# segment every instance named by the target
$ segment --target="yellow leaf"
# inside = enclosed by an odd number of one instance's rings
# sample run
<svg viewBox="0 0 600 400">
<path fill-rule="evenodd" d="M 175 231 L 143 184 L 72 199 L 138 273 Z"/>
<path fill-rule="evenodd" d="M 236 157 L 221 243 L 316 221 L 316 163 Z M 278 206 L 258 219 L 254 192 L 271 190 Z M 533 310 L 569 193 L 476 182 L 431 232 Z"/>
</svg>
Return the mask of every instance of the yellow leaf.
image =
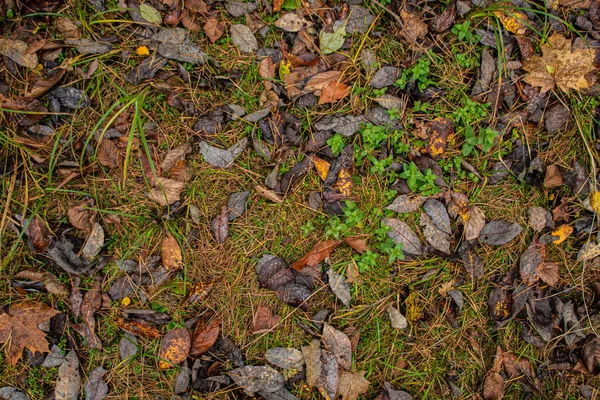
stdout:
<svg viewBox="0 0 600 400">
<path fill-rule="evenodd" d="M 493 12 L 499 19 L 503 25 L 509 32 L 520 35 L 524 35 L 527 31 L 527 25 L 528 19 L 526 15 L 520 12 L 516 11 L 512 11 L 507 13 L 500 11 Z"/>
<path fill-rule="evenodd" d="M 351 172 L 345 169 L 341 169 L 338 175 L 338 178 L 334 188 L 338 191 L 343 195 L 347 197 L 351 197 L 353 184 Z"/>
<path fill-rule="evenodd" d="M 130 297 L 124 297 L 122 300 L 122 305 L 125 307 L 129 306 L 131 304 L 131 300 Z"/>
<path fill-rule="evenodd" d="M 559 244 L 563 242 L 570 236 L 573 231 L 573 227 L 565 224 L 561 226 L 554 231 L 552 232 L 552 236 L 558 237 L 557 239 L 552 242 L 555 244 Z"/>
<path fill-rule="evenodd" d="M 280 62 L 279 69 L 279 76 L 281 80 L 283 80 L 285 76 L 291 73 L 292 71 L 291 72 L 292 63 L 286 59 L 285 59 Z"/>
<path fill-rule="evenodd" d="M 148 49 L 147 46 L 139 46 L 136 50 L 136 54 L 139 56 L 149 56 L 150 54 Z"/>
<path fill-rule="evenodd" d="M 418 293 L 413 292 L 405 299 L 406 313 L 406 318 L 412 325 L 423 317 L 423 307 L 417 303 L 421 302 L 420 301 Z"/>
<path fill-rule="evenodd" d="M 530 60 L 524 62 L 523 69 L 529 72 L 523 79 L 523 80 L 533 86 L 541 87 L 541 92 L 543 93 L 557 86 L 566 93 L 571 89 L 578 90 L 588 88 L 594 84 L 596 80 L 596 76 L 590 73 L 595 71 L 594 60 L 594 50 L 590 48 L 571 50 L 571 41 L 559 33 L 555 33 L 547 39 L 549 41 L 541 46 L 542 56 L 532 56 Z"/>
<path fill-rule="evenodd" d="M 318 157 L 314 156 L 313 159 L 313 163 L 314 161 L 315 168 L 320 179 L 324 181 L 326 178 L 328 174 L 330 166 L 330 163 L 327 161 Z"/>
<path fill-rule="evenodd" d="M 590 205 L 592 209 L 593 209 L 595 213 L 600 214 L 600 192 L 596 191 L 595 191 L 590 194 Z"/>
</svg>

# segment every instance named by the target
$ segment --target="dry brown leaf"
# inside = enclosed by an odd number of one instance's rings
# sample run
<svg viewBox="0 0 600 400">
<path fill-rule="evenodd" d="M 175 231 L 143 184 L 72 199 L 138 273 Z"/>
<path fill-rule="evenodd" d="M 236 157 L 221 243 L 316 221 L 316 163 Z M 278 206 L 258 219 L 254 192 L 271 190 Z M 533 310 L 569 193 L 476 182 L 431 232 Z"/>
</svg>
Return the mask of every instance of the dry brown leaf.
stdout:
<svg viewBox="0 0 600 400">
<path fill-rule="evenodd" d="M 175 271 L 179 269 L 183 266 L 183 262 L 182 253 L 179 244 L 175 238 L 172 235 L 168 234 L 163 238 L 161 245 L 161 252 L 162 264 L 167 270 L 171 271 Z"/>
<path fill-rule="evenodd" d="M 10 113 L 12 118 L 21 126 L 29 126 L 44 118 L 46 113 L 48 113 L 48 109 L 40 103 L 42 102 L 35 99 L 23 97 L 17 97 L 7 98 L 0 93 L 0 108 L 12 110 L 34 112 L 21 114 L 19 113 Z"/>
<path fill-rule="evenodd" d="M 273 0 L 273 10 L 274 12 L 278 12 L 281 11 L 284 0 Z"/>
<path fill-rule="evenodd" d="M 401 10 L 400 15 L 404 23 L 404 28 L 401 32 L 402 36 L 409 41 L 413 43 L 420 39 L 423 39 L 428 32 L 428 28 L 427 24 L 422 21 L 419 17 L 414 14 Z"/>
<path fill-rule="evenodd" d="M 182 182 L 166 178 L 160 177 L 157 180 L 157 188 L 151 190 L 148 195 L 148 198 L 154 201 L 163 206 L 167 206 L 171 204 L 176 201 L 180 201 L 180 195 L 184 188 L 185 184 Z"/>
<path fill-rule="evenodd" d="M 213 312 L 207 312 L 198 321 L 191 337 L 191 347 L 189 352 L 189 356 L 196 357 L 200 356 L 210 349 L 217 340 L 220 330 L 221 320 L 215 316 Z"/>
<path fill-rule="evenodd" d="M 117 147 L 114 142 L 108 139 L 104 138 L 100 141 L 98 148 L 97 155 L 97 159 L 100 164 L 108 168 L 115 168 L 119 166 L 120 160 L 120 156 L 119 151 Z"/>
<path fill-rule="evenodd" d="M 344 238 L 344 242 L 350 246 L 352 248 L 361 254 L 370 249 L 367 245 L 365 240 L 358 236 L 353 236 L 351 237 L 346 237 Z"/>
<path fill-rule="evenodd" d="M 360 272 L 356 263 L 353 259 L 348 263 L 347 272 L 346 270 L 347 275 L 347 279 L 348 283 L 360 285 L 364 282 L 360 275 Z"/>
<path fill-rule="evenodd" d="M 26 234 L 30 239 L 33 246 L 37 251 L 41 252 L 45 252 L 51 243 L 51 235 L 46 223 L 43 219 L 36 215 L 37 216 L 32 217 L 27 226 L 27 230 Z"/>
<path fill-rule="evenodd" d="M 557 86 L 566 93 L 571 89 L 578 90 L 588 88 L 595 83 L 596 79 L 595 75 L 588 78 L 585 76 L 596 70 L 594 63 L 594 57 L 595 51 L 592 49 L 580 49 L 573 51 L 571 49 L 571 41 L 563 36 L 561 33 L 555 33 L 548 38 L 548 43 L 541 46 L 543 56 L 534 56 L 529 60 L 524 62 L 523 69 L 530 73 L 523 78 L 523 80 L 533 86 L 540 87 L 542 93 L 552 89 Z"/>
<path fill-rule="evenodd" d="M 135 336 L 142 336 L 154 339 L 160 338 L 160 334 L 158 330 L 148 322 L 141 320 L 126 320 L 119 318 L 116 319 L 116 323 L 119 327 L 119 328 L 128 333 Z"/>
<path fill-rule="evenodd" d="M 484 381 L 483 396 L 485 400 L 501 400 L 504 395 L 504 380 L 501 375 L 497 372 L 490 371 L 486 376 Z"/>
<path fill-rule="evenodd" d="M 163 337 L 159 353 L 159 357 L 160 359 L 158 364 L 160 369 L 168 369 L 185 361 L 190 351 L 190 336 L 187 329 L 183 328 L 178 328 L 170 331 Z"/>
<path fill-rule="evenodd" d="M 32 281 L 39 281 L 43 282 L 44 286 L 48 292 L 54 294 L 59 295 L 68 296 L 70 293 L 69 289 L 64 285 L 60 283 L 57 277 L 53 274 L 49 272 L 43 272 L 31 270 L 23 270 L 18 273 L 15 276 L 16 279 L 26 279 Z"/>
<path fill-rule="evenodd" d="M 223 245 L 227 239 L 229 235 L 229 227 L 228 210 L 227 206 L 222 206 L 220 214 L 212 221 L 211 226 L 211 230 L 216 240 L 219 245 Z"/>
<path fill-rule="evenodd" d="M 77 39 L 81 38 L 81 33 L 77 24 L 75 21 L 66 17 L 58 17 L 56 20 L 56 29 L 62 34 L 65 39 Z"/>
<path fill-rule="evenodd" d="M 260 63 L 258 69 L 258 73 L 260 77 L 264 79 L 263 83 L 266 91 L 272 89 L 273 83 L 269 80 L 275 79 L 276 74 L 277 64 L 273 63 L 271 57 L 265 57 Z"/>
<path fill-rule="evenodd" d="M 333 103 L 347 96 L 350 93 L 351 87 L 341 82 L 331 81 L 328 85 L 323 88 L 318 104 L 320 105 L 324 104 Z"/>
<path fill-rule="evenodd" d="M 69 208 L 68 213 L 68 217 L 69 221 L 74 227 L 83 231 L 87 233 L 91 233 L 93 227 L 96 221 L 97 212 L 93 208 L 95 203 L 94 199 L 90 198 L 73 207 Z"/>
<path fill-rule="evenodd" d="M 193 32 L 197 31 L 200 29 L 199 18 L 198 16 L 191 12 L 186 8 L 184 8 L 181 13 L 181 21 L 182 25 L 190 31 Z"/>
<path fill-rule="evenodd" d="M 341 77 L 341 72 L 336 70 L 332 70 L 330 71 L 323 72 L 314 76 L 308 81 L 304 87 L 304 92 L 312 92 L 323 89 L 333 82 L 339 82 Z"/>
<path fill-rule="evenodd" d="M 189 290 L 186 299 L 186 304 L 193 304 L 201 301 L 207 298 L 211 291 L 213 287 L 213 283 L 209 282 L 196 282 Z"/>
<path fill-rule="evenodd" d="M 281 317 L 275 314 L 267 307 L 263 306 L 259 306 L 256 312 L 253 317 L 252 328 L 254 334 L 260 334 L 271 331 L 280 321 Z"/>
<path fill-rule="evenodd" d="M 369 387 L 370 383 L 364 376 L 366 372 L 352 373 L 344 371 L 340 373 L 336 396 L 336 398 L 341 396 L 341 400 L 357 400 L 359 396 L 367 392 Z"/>
<path fill-rule="evenodd" d="M 277 194 L 274 190 L 269 189 L 261 185 L 257 185 L 254 187 L 258 194 L 263 197 L 267 199 L 276 203 L 281 204 L 283 203 L 283 198 Z"/>
<path fill-rule="evenodd" d="M 27 54 L 28 46 L 25 42 L 18 40 L 13 40 L 0 38 L 0 54 L 1 54 L 9 58 L 17 64 L 23 66 L 27 68 L 33 69 L 37 67 L 38 63 L 38 58 L 36 54 Z"/>
<path fill-rule="evenodd" d="M 591 5 L 593 0 L 558 0 L 558 4 L 562 6 L 566 6 L 578 9 L 589 9 Z"/>
<path fill-rule="evenodd" d="M 52 88 L 62 78 L 66 72 L 66 70 L 60 67 L 53 75 L 47 78 L 40 78 L 35 80 L 25 93 L 24 97 L 29 98 L 34 98 L 38 97 L 42 95 Z"/>
<path fill-rule="evenodd" d="M 223 22 L 219 20 L 215 17 L 209 17 L 204 24 L 203 27 L 204 30 L 211 43 L 215 43 L 223 34 L 225 30 L 225 26 Z"/>
<path fill-rule="evenodd" d="M 312 249 L 307 253 L 298 261 L 291 265 L 292 268 L 296 270 L 301 270 L 308 266 L 313 267 L 317 265 L 332 253 L 331 252 L 342 242 L 338 240 L 328 240 L 320 242 Z"/>
<path fill-rule="evenodd" d="M 23 349 L 26 348 L 34 352 L 50 352 L 49 344 L 46 339 L 46 334 L 38 328 L 39 325 L 48 321 L 60 312 L 41 303 L 36 303 L 29 301 L 23 301 L 23 302 L 11 304 L 9 312 L 0 315 L 0 343 L 5 343 L 4 349 L 8 364 L 12 366 L 16 365 L 22 355 Z"/>
<path fill-rule="evenodd" d="M 544 187 L 549 188 L 558 187 L 563 184 L 563 179 L 560 170 L 559 166 L 555 164 L 548 166 L 546 170 L 544 181 Z"/>
</svg>

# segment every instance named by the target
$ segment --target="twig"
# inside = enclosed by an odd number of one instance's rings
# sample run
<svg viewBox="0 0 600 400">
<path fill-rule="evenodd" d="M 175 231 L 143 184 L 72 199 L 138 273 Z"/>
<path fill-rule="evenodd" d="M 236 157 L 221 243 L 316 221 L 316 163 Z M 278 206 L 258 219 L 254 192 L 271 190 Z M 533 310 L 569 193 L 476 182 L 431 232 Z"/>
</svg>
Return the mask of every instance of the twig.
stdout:
<svg viewBox="0 0 600 400">
<path fill-rule="evenodd" d="M 372 2 L 376 5 L 380 7 L 393 17 L 398 23 L 400 26 L 400 27 L 404 29 L 404 24 L 402 20 L 399 15 L 398 15 L 390 9 L 382 4 L 378 1 L 376 0 L 372 0 Z"/>
</svg>

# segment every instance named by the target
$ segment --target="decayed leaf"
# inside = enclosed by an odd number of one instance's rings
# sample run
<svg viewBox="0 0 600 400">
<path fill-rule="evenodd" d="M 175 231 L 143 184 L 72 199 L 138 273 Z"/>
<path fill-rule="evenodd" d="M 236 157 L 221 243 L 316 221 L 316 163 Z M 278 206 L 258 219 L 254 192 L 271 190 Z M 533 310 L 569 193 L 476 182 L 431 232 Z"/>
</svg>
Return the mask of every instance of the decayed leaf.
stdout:
<svg viewBox="0 0 600 400">
<path fill-rule="evenodd" d="M 309 27 L 312 23 L 294 13 L 287 13 L 282 15 L 279 19 L 275 21 L 274 25 L 279 28 L 287 32 L 298 32 Z"/>
<path fill-rule="evenodd" d="M 512 307 L 512 297 L 509 291 L 504 288 L 500 287 L 496 287 L 491 290 L 487 303 L 489 313 L 491 318 L 495 320 L 502 320 L 507 318 L 511 315 Z"/>
<path fill-rule="evenodd" d="M 563 36 L 563 34 L 557 32 L 548 38 L 548 43 L 542 46 L 542 56 L 534 56 L 529 60 L 524 62 L 523 68 L 530 73 L 523 78 L 523 80 L 533 86 L 540 86 L 542 93 L 552 89 L 555 85 L 567 93 L 570 89 L 578 90 L 589 88 L 595 81 L 595 75 L 589 79 L 585 76 L 589 73 L 595 71 L 594 60 L 594 50 L 589 48 L 571 51 L 571 41 Z"/>
<path fill-rule="evenodd" d="M 338 299 L 346 306 L 348 306 L 351 300 L 351 295 L 350 288 L 347 282 L 345 277 L 336 273 L 333 269 L 329 269 L 327 272 L 329 279 L 329 283 L 330 287 Z"/>
<path fill-rule="evenodd" d="M 84 245 L 81 250 L 82 255 L 88 260 L 93 260 L 100 252 L 101 248 L 104 244 L 104 231 L 100 224 L 96 222 L 93 226 L 91 231 Z"/>
<path fill-rule="evenodd" d="M 125 320 L 120 318 L 116 320 L 117 325 L 124 331 L 132 335 L 137 336 L 142 336 L 154 339 L 160 338 L 160 334 L 158 330 L 148 322 L 141 320 Z"/>
<path fill-rule="evenodd" d="M 486 376 L 484 382 L 483 396 L 485 400 L 501 400 L 504 395 L 504 380 L 499 373 L 494 371 L 490 371 Z"/>
<path fill-rule="evenodd" d="M 478 238 L 485 225 L 486 217 L 484 212 L 479 207 L 475 206 L 470 206 L 466 215 L 462 213 L 460 214 L 463 219 L 465 228 L 465 239 L 469 241 L 473 240 Z"/>
<path fill-rule="evenodd" d="M 186 155 L 191 152 L 191 143 L 186 143 L 169 151 L 165 156 L 161 164 L 160 163 L 160 168 L 164 174 L 168 173 L 170 171 L 179 163 L 185 159 Z"/>
<path fill-rule="evenodd" d="M 227 239 L 229 234 L 229 225 L 228 210 L 226 206 L 223 206 L 219 215 L 212 221 L 211 225 L 211 229 L 216 240 L 219 245 L 223 245 Z"/>
<path fill-rule="evenodd" d="M 423 207 L 428 216 L 430 217 L 432 222 L 439 230 L 448 234 L 452 233 L 450 218 L 446 209 L 440 201 L 433 199 L 429 199 L 424 203 Z"/>
<path fill-rule="evenodd" d="M 104 138 L 99 142 L 97 154 L 97 159 L 100 164 L 108 168 L 117 168 L 120 163 L 120 156 L 119 151 L 117 147 L 114 142 L 108 139 Z"/>
<path fill-rule="evenodd" d="M 27 348 L 33 352 L 50 352 L 49 345 L 45 337 L 45 333 L 39 329 L 38 325 L 42 323 L 46 322 L 60 312 L 41 303 L 35 303 L 28 301 L 23 302 L 10 304 L 9 313 L 0 314 L 0 343 L 6 343 L 4 349 L 9 365 L 14 366 L 18 362 L 22 355 L 23 349 Z"/>
<path fill-rule="evenodd" d="M 67 296 L 71 293 L 70 292 L 65 285 L 61 284 L 58 279 L 55 275 L 49 272 L 43 272 L 31 270 L 23 270 L 18 273 L 15 276 L 16 279 L 26 279 L 32 281 L 39 281 L 43 282 L 44 286 L 48 292 L 53 294 Z"/>
<path fill-rule="evenodd" d="M 95 332 L 95 325 L 96 325 L 94 313 L 99 310 L 102 304 L 102 295 L 100 289 L 100 281 L 95 280 L 94 285 L 91 289 L 87 291 L 83 297 L 82 303 L 80 308 L 80 312 L 83 322 L 82 324 L 78 324 L 74 326 L 79 333 L 84 337 L 87 343 L 90 348 L 102 348 L 102 344 L 100 339 Z"/>
<path fill-rule="evenodd" d="M 31 241 L 31 243 L 34 249 L 40 252 L 45 252 L 48 248 L 51 243 L 51 235 L 49 231 L 45 221 L 37 215 L 31 218 L 27 226 L 26 234 Z"/>
<path fill-rule="evenodd" d="M 423 234 L 427 242 L 435 249 L 441 252 L 448 254 L 451 252 L 451 238 L 449 234 L 439 229 L 435 224 L 432 218 L 427 214 L 422 213 L 420 219 L 420 224 L 423 228 Z"/>
<path fill-rule="evenodd" d="M 207 282 L 196 282 L 189 290 L 185 302 L 188 304 L 193 304 L 202 301 L 207 298 L 211 291 L 213 287 L 213 283 Z"/>
<path fill-rule="evenodd" d="M 393 328 L 402 330 L 407 328 L 408 326 L 408 322 L 406 318 L 400 313 L 400 311 L 395 308 L 391 305 L 389 305 L 387 309 L 388 314 L 390 318 L 391 324 Z"/>
<path fill-rule="evenodd" d="M 244 150 L 246 147 L 248 142 L 248 138 L 244 137 L 226 150 L 220 149 L 210 145 L 204 141 L 200 143 L 200 150 L 203 155 L 206 162 L 218 168 L 228 168 L 232 167 L 235 160 Z"/>
<path fill-rule="evenodd" d="M 524 282 L 531 286 L 535 284 L 540 277 L 540 272 L 544 261 L 545 253 L 545 248 L 540 242 L 533 242 L 522 254 L 520 258 L 519 264 L 520 276 Z"/>
<path fill-rule="evenodd" d="M 228 210 L 228 221 L 231 222 L 237 218 L 243 215 L 246 209 L 246 205 L 248 198 L 250 194 L 250 191 L 245 191 L 241 192 L 237 192 L 230 195 L 226 205 Z"/>
<path fill-rule="evenodd" d="M 483 262 L 478 255 L 471 251 L 465 251 L 461 254 L 461 260 L 467 271 L 473 280 L 479 277 L 483 274 Z"/>
<path fill-rule="evenodd" d="M 108 371 L 101 366 L 91 371 L 88 376 L 88 380 L 84 386 L 84 390 L 86 394 L 86 400 L 101 400 L 105 398 L 108 393 L 108 385 L 103 379 L 104 376 Z"/>
<path fill-rule="evenodd" d="M 498 11 L 494 12 L 501 22 L 506 29 L 508 31 L 517 35 L 522 36 L 526 34 L 528 30 L 528 26 L 526 26 L 531 24 L 526 14 L 520 12 L 515 10 L 508 11 L 510 12 Z"/>
<path fill-rule="evenodd" d="M 190 336 L 186 328 L 178 328 L 170 331 L 163 337 L 159 353 L 159 357 L 160 359 L 158 364 L 160 369 L 167 369 L 184 362 L 190 351 Z"/>
<path fill-rule="evenodd" d="M 334 400 L 337 389 L 339 378 L 338 358 L 331 352 L 325 350 L 321 352 L 321 358 L 320 362 L 321 370 L 317 384 L 320 394 L 327 400 Z"/>
<path fill-rule="evenodd" d="M 329 162 L 323 159 L 316 156 L 312 156 L 312 161 L 314 165 L 317 172 L 317 174 L 322 181 L 324 181 L 327 177 L 328 171 L 329 173 L 330 164 Z"/>
<path fill-rule="evenodd" d="M 274 392 L 284 387 L 285 381 L 283 377 L 279 372 L 272 368 L 267 366 L 247 366 L 243 367 L 237 368 L 227 373 L 237 385 L 244 389 L 244 390 L 248 395 L 252 395 L 257 392 L 262 391 L 269 393 Z"/>
<path fill-rule="evenodd" d="M 400 220 L 392 218 L 385 218 L 381 221 L 392 229 L 386 233 L 396 244 L 402 243 L 402 249 L 404 253 L 417 256 L 421 254 L 421 244 L 417 236 L 407 224 Z"/>
<path fill-rule="evenodd" d="M 281 11 L 282 6 L 284 2 L 284 0 L 273 0 L 273 10 L 274 12 L 278 12 Z"/>
<path fill-rule="evenodd" d="M 206 19 L 206 20 L 203 26 L 203 30 L 204 30 L 211 43 L 215 43 L 223 34 L 225 30 L 225 27 L 224 23 L 215 17 L 210 17 Z"/>
<path fill-rule="evenodd" d="M 549 212 L 543 208 L 538 206 L 533 206 L 528 209 L 529 223 L 533 230 L 537 232 L 541 232 L 545 228 L 547 224 L 547 214 L 549 217 Z"/>
<path fill-rule="evenodd" d="M 231 26 L 230 30 L 232 42 L 236 45 L 241 52 L 246 53 L 252 53 L 258 50 L 259 46 L 256 38 L 249 27 L 245 25 L 239 24 Z"/>
<path fill-rule="evenodd" d="M 55 400 L 78 400 L 81 384 L 81 379 L 79 371 L 79 361 L 74 350 L 72 350 L 67 354 L 65 362 L 62 363 L 58 370 L 58 377 L 55 389 Z"/>
<path fill-rule="evenodd" d="M 563 183 L 563 179 L 558 165 L 549 165 L 546 170 L 544 181 L 544 187 L 549 188 L 560 187 Z"/>
<path fill-rule="evenodd" d="M 287 348 L 277 347 L 268 349 L 265 354 L 265 359 L 272 364 L 280 368 L 287 369 L 295 368 L 297 369 L 301 368 L 304 363 L 304 359 L 303 355 L 301 351 L 293 348 Z"/>
<path fill-rule="evenodd" d="M 313 267 L 317 265 L 328 257 L 335 248 L 342 242 L 338 240 L 328 240 L 320 242 L 300 259 L 291 266 L 294 270 L 301 270 L 307 266 Z"/>
<path fill-rule="evenodd" d="M 53 75 L 47 78 L 40 78 L 35 80 L 30 88 L 26 92 L 24 97 L 33 98 L 39 97 L 45 93 L 58 83 L 59 80 L 63 77 L 66 72 L 66 70 L 60 67 Z"/>
<path fill-rule="evenodd" d="M 588 370 L 591 374 L 596 375 L 600 374 L 600 337 L 592 335 L 586 342 L 582 350 L 582 355 L 583 361 Z"/>
<path fill-rule="evenodd" d="M 95 203 L 93 199 L 90 198 L 75 206 L 70 208 L 67 213 L 69 221 L 75 228 L 82 230 L 87 233 L 91 233 L 93 227 L 97 216 L 97 211 L 92 209 Z"/>
<path fill-rule="evenodd" d="M 424 38 L 428 32 L 428 28 L 427 24 L 422 21 L 419 17 L 402 9 L 400 15 L 403 21 L 405 27 L 401 33 L 407 40 L 413 43 L 420 39 Z"/>
<path fill-rule="evenodd" d="M 454 134 L 454 123 L 448 118 L 439 117 L 430 122 L 431 133 L 426 150 L 428 154 L 435 158 L 441 155 L 445 150 L 447 144 L 448 138 Z"/>
<path fill-rule="evenodd" d="M 283 197 L 282 197 L 273 190 L 267 188 L 261 185 L 257 185 L 253 188 L 256 190 L 258 194 L 267 199 L 276 203 L 281 204 L 284 202 Z"/>
<path fill-rule="evenodd" d="M 162 17 L 159 11 L 155 8 L 147 3 L 142 3 L 144 4 L 140 4 L 139 9 L 142 18 L 149 22 L 153 24 L 160 25 L 162 22 Z"/>
<path fill-rule="evenodd" d="M 263 306 L 259 306 L 256 312 L 253 317 L 253 321 L 252 326 L 253 330 L 252 334 L 261 334 L 269 331 L 276 327 L 279 322 L 281 317 L 275 314 L 267 307 Z"/>
<path fill-rule="evenodd" d="M 336 398 L 341 396 L 341 400 L 357 400 L 359 396 L 367 392 L 369 387 L 370 383 L 364 376 L 366 372 L 353 373 L 342 371 L 339 376 L 339 380 L 336 394 Z"/>
<path fill-rule="evenodd" d="M 161 177 L 157 177 L 157 187 L 151 190 L 148 194 L 148 198 L 163 206 L 168 206 L 168 205 L 180 200 L 180 195 L 183 190 L 185 186 L 185 183 L 181 182 L 171 179 Z"/>
<path fill-rule="evenodd" d="M 320 344 L 318 340 L 313 340 L 309 346 L 303 346 L 302 351 L 304 358 L 306 366 L 306 382 L 309 387 L 314 387 L 318 384 L 321 373 L 321 351 Z"/>
<path fill-rule="evenodd" d="M 161 243 L 161 254 L 162 264 L 166 269 L 171 271 L 175 271 L 179 269 L 183 266 L 183 261 L 181 249 L 178 242 L 171 234 L 167 234 L 163 239 Z"/>
<path fill-rule="evenodd" d="M 523 229 L 519 224 L 506 222 L 506 221 L 499 220 L 488 223 L 485 225 L 480 234 L 480 240 L 486 244 L 498 246 L 503 245 L 511 241 L 521 233 Z"/>
<path fill-rule="evenodd" d="M 341 82 L 336 81 L 332 81 L 326 86 L 322 90 L 322 92 L 318 103 L 319 105 L 324 104 L 333 103 L 345 97 L 350 93 L 351 87 Z"/>
<path fill-rule="evenodd" d="M 16 63 L 27 68 L 33 69 L 37 67 L 38 63 L 38 58 L 35 53 L 27 54 L 27 50 L 29 46 L 25 42 L 18 40 L 13 40 L 0 38 L 0 54 L 9 58 Z"/>
<path fill-rule="evenodd" d="M 131 360 L 138 352 L 138 342 L 136 337 L 126 333 L 120 341 L 119 346 L 119 350 L 120 358 L 124 363 L 124 365 L 128 365 Z"/>
<path fill-rule="evenodd" d="M 352 346 L 350 340 L 346 334 L 332 327 L 332 326 L 324 322 L 323 333 L 323 342 L 326 348 L 335 355 L 341 367 L 347 370 L 350 370 L 352 365 Z"/>
<path fill-rule="evenodd" d="M 332 32 L 330 32 L 326 29 L 322 29 L 319 34 L 319 38 L 320 48 L 323 54 L 330 54 L 335 52 L 340 49 L 343 45 L 345 41 L 346 29 L 345 24 L 341 21 L 334 23 Z"/>
<path fill-rule="evenodd" d="M 199 357 L 211 348 L 217 339 L 220 331 L 221 320 L 211 312 L 204 314 L 198 321 L 191 337 L 191 347 L 189 353 L 190 356 L 195 357 Z"/>
<path fill-rule="evenodd" d="M 395 212 L 400 213 L 408 213 L 416 211 L 427 199 L 425 197 L 417 196 L 404 195 L 400 195 L 389 205 L 385 208 Z"/>
</svg>

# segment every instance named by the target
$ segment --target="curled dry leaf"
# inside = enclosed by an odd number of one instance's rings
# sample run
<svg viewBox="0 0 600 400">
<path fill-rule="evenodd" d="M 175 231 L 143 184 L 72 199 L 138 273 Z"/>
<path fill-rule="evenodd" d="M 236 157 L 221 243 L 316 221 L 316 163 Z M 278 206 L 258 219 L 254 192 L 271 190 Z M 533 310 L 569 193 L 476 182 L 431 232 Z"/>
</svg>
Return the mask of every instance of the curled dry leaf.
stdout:
<svg viewBox="0 0 600 400">
<path fill-rule="evenodd" d="M 75 228 L 82 230 L 87 233 L 90 234 L 95 223 L 97 214 L 96 210 L 93 209 L 95 203 L 94 199 L 90 198 L 75 206 L 70 208 L 67 213 L 69 221 Z"/>
<path fill-rule="evenodd" d="M 120 329 L 132 335 L 137 336 L 142 336 L 147 337 L 152 339 L 156 339 L 160 337 L 160 334 L 158 330 L 148 322 L 141 320 L 125 320 L 120 318 L 116 320 L 116 322 Z"/>
<path fill-rule="evenodd" d="M 544 263 L 545 251 L 544 246 L 538 242 L 534 242 L 523 252 L 520 258 L 519 264 L 520 276 L 524 282 L 531 286 L 535 285 L 540 277 L 540 272 Z"/>
<path fill-rule="evenodd" d="M 546 170 L 544 181 L 544 187 L 548 188 L 552 188 L 562 186 L 563 182 L 562 174 L 558 165 L 553 164 L 548 166 Z"/>
<path fill-rule="evenodd" d="M 163 206 L 167 206 L 175 202 L 180 200 L 180 195 L 186 185 L 182 182 L 171 179 L 161 177 L 157 177 L 157 187 L 151 190 L 148 194 L 148 198 Z"/>
<path fill-rule="evenodd" d="M 313 267 L 317 265 L 327 258 L 335 248 L 342 242 L 338 240 L 328 240 L 320 242 L 300 259 L 291 266 L 294 270 L 301 270 L 307 266 Z"/>
<path fill-rule="evenodd" d="M 221 320 L 211 312 L 206 312 L 197 322 L 194 330 L 191 336 L 191 347 L 189 353 L 190 356 L 194 357 L 198 357 L 205 353 L 213 346 L 217 339 L 220 331 Z"/>
<path fill-rule="evenodd" d="M 582 357 L 584 364 L 589 372 L 594 375 L 600 374 L 600 337 L 593 335 L 589 337 L 589 338 L 584 345 L 582 351 Z"/>
<path fill-rule="evenodd" d="M 44 286 L 48 292 L 53 294 L 67 296 L 71 293 L 65 285 L 61 284 L 56 276 L 50 272 L 43 272 L 31 270 L 23 270 L 18 273 L 15 276 L 16 279 L 26 279 L 32 281 L 39 281 L 43 282 Z"/>
<path fill-rule="evenodd" d="M 219 245 L 223 245 L 227 239 L 229 234 L 229 225 L 228 210 L 226 206 L 223 206 L 220 214 L 212 221 L 211 225 L 211 229 L 216 240 Z"/>
<path fill-rule="evenodd" d="M 160 369 L 167 369 L 179 364 L 186 360 L 191 346 L 190 336 L 187 329 L 183 328 L 178 328 L 170 331 L 163 337 L 159 353 L 159 357 L 160 359 L 158 365 Z"/>
<path fill-rule="evenodd" d="M 175 271 L 179 269 L 183 266 L 183 261 L 181 249 L 178 242 L 171 234 L 167 234 L 163 239 L 161 243 L 161 254 L 162 264 L 166 269 L 171 271 Z"/>
</svg>

